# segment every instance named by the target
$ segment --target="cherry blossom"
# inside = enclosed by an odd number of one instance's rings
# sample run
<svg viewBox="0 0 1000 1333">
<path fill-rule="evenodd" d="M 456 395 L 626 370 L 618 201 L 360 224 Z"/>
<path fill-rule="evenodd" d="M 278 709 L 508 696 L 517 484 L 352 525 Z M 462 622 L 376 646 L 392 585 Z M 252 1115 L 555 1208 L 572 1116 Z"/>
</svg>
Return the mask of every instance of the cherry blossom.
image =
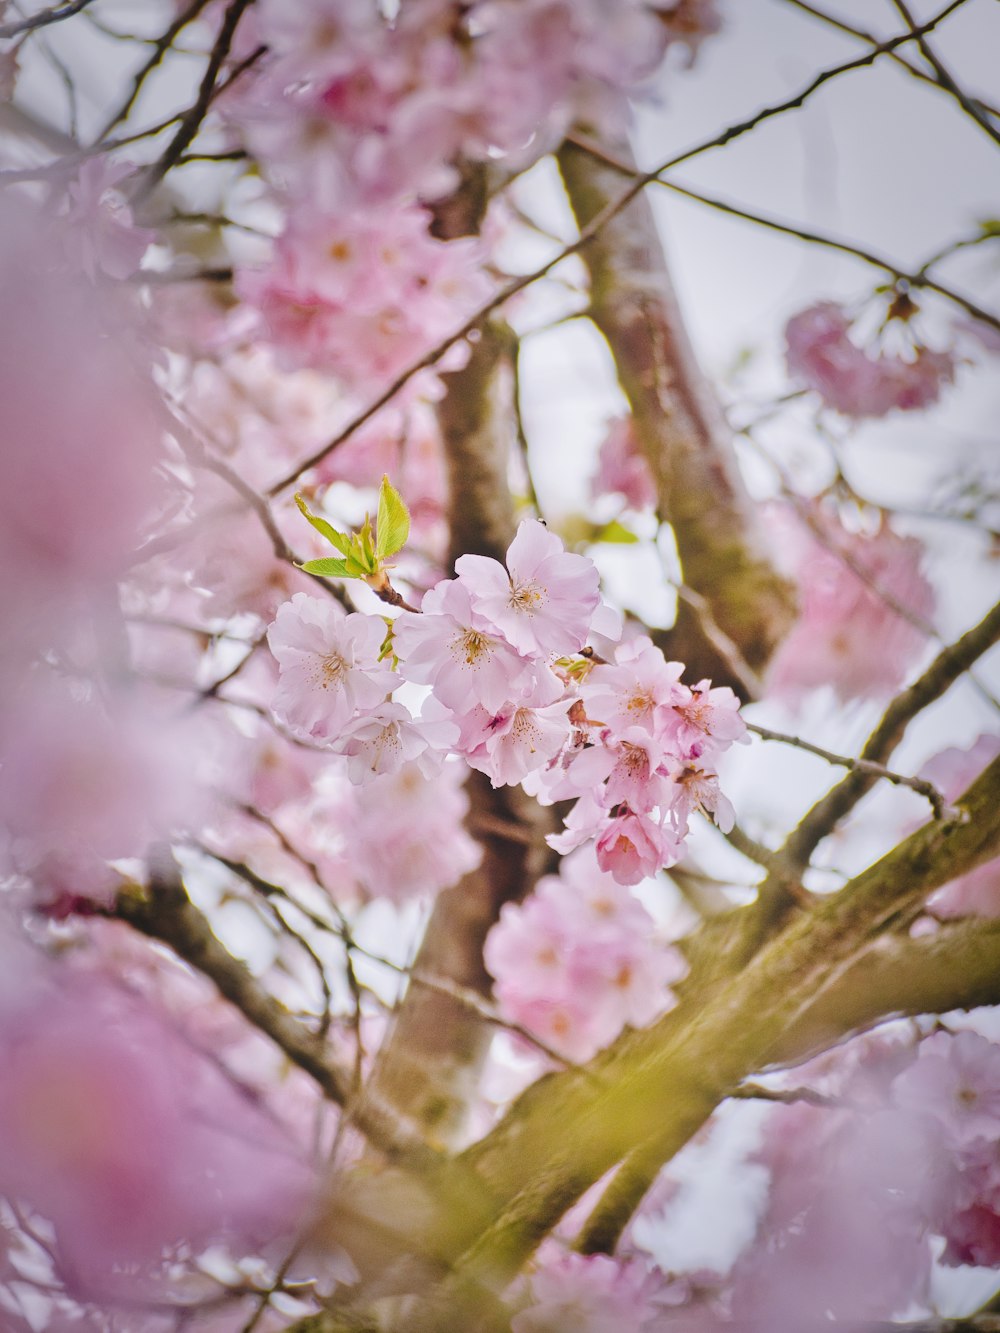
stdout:
<svg viewBox="0 0 1000 1333">
<path fill-rule="evenodd" d="M 512 1333 L 560 1333 L 571 1328 L 582 1333 L 620 1333 L 625 1329 L 639 1333 L 661 1327 L 663 1309 L 656 1297 L 666 1282 L 662 1274 L 636 1259 L 623 1261 L 602 1254 L 586 1255 L 565 1252 L 537 1268 L 530 1280 L 531 1304 L 517 1314 L 511 1323 Z"/>
<path fill-rule="evenodd" d="M 523 520 L 507 553 L 507 569 L 485 556 L 463 555 L 456 562 L 456 574 L 471 594 L 473 609 L 523 654 L 577 652 L 586 642 L 591 616 L 600 601 L 597 570 L 588 558 L 566 552 L 560 539 L 537 520 Z"/>
<path fill-rule="evenodd" d="M 399 658 L 399 673 L 407 680 L 429 685 L 441 702 L 460 713 L 479 703 L 494 713 L 516 695 L 520 687 L 531 682 L 532 665 L 476 610 L 468 586 L 461 580 L 444 580 L 424 595 L 420 615 L 404 611 L 393 621 L 393 646 Z"/>
<path fill-rule="evenodd" d="M 956 1034 L 938 1033 L 921 1042 L 918 1059 L 894 1080 L 893 1089 L 894 1100 L 902 1107 L 934 1116 L 950 1140 L 961 1148 L 978 1139 L 995 1140 L 1000 1130 L 1000 1048 L 975 1032 L 961 1032 Z"/>
<path fill-rule="evenodd" d="M 648 637 L 641 635 L 616 646 L 613 664 L 599 664 L 593 667 L 583 684 L 581 693 L 590 715 L 603 724 L 621 728 L 637 723 L 653 730 L 658 717 L 669 716 L 674 705 L 689 697 L 687 689 L 678 683 L 684 667 L 679 663 L 668 663 Z"/>
<path fill-rule="evenodd" d="M 607 493 L 619 493 L 631 508 L 638 510 L 650 508 L 656 503 L 656 487 L 648 465 L 637 444 L 631 417 L 620 417 L 611 422 L 599 452 L 597 471 L 591 481 L 591 493 L 594 498 Z"/>
<path fill-rule="evenodd" d="M 918 346 L 910 359 L 881 353 L 876 357 L 858 347 L 849 337 L 852 325 L 843 308 L 831 301 L 818 303 L 794 316 L 786 325 L 787 361 L 789 373 L 819 393 L 825 405 L 850 417 L 882 417 L 892 410 L 920 410 L 936 402 L 944 385 L 954 379 L 955 363 L 952 354 Z"/>
<path fill-rule="evenodd" d="M 375 708 L 398 681 L 394 671 L 378 662 L 386 631 L 382 618 L 357 613 L 345 614 L 336 602 L 298 593 L 281 607 L 268 632 L 268 643 L 281 671 L 273 702 L 276 717 L 294 731 L 315 740 L 335 742 L 357 709 Z"/>
<path fill-rule="evenodd" d="M 618 814 L 613 815 L 596 837 L 595 848 L 598 862 L 602 870 L 610 871 L 622 884 L 635 884 L 664 866 L 672 864 L 678 859 L 680 852 L 679 841 L 672 832 L 647 814 L 623 807 Z"/>
<path fill-rule="evenodd" d="M 926 620 L 934 613 L 935 594 L 922 569 L 922 545 L 913 537 L 900 535 L 885 521 L 874 534 L 848 533 L 833 517 L 819 510 L 814 517 L 822 541 L 805 528 L 798 518 L 775 518 L 787 532 L 792 561 L 800 587 L 800 619 L 774 655 L 766 677 L 770 690 L 795 702 L 812 689 L 828 684 L 842 701 L 856 696 L 883 698 L 898 686 L 927 639 L 914 621 Z"/>
<path fill-rule="evenodd" d="M 166 1251 L 182 1242 L 204 1245 L 230 1235 L 252 1246 L 291 1233 L 308 1203 L 310 1173 L 279 1128 L 237 1095 L 218 1072 L 175 1034 L 157 1013 L 119 988 L 73 977 L 56 986 L 48 969 L 33 987 L 31 1010 L 19 1013 L 16 1025 L 4 1013 L 0 1033 L 5 1075 L 0 1093 L 0 1193 L 19 1198 L 54 1227 L 59 1267 L 69 1287 L 85 1295 L 142 1290 L 146 1271 L 159 1264 Z"/>
<path fill-rule="evenodd" d="M 482 738 L 476 746 L 464 750 L 467 763 L 489 775 L 494 786 L 518 784 L 531 772 L 548 763 L 559 753 L 565 743 L 569 728 L 567 703 L 557 697 L 563 693 L 561 684 L 552 677 L 541 677 L 534 688 L 516 700 L 507 702 L 495 715 L 486 714 L 481 726 Z"/>
<path fill-rule="evenodd" d="M 570 1059 L 585 1059 L 618 1036 L 624 1025 L 645 1026 L 674 1002 L 668 986 L 682 976 L 686 968 L 677 950 L 653 936 L 653 923 L 646 909 L 620 882 L 597 865 L 593 848 L 583 848 L 563 860 L 559 875 L 542 877 L 533 894 L 520 905 L 506 904 L 486 941 L 484 960 L 496 983 L 495 992 L 503 1013 Z"/>
<path fill-rule="evenodd" d="M 92 282 L 101 272 L 114 279 L 127 278 L 139 268 L 145 253 L 155 236 L 154 231 L 136 226 L 124 193 L 118 188 L 135 170 L 129 163 L 112 160 L 107 154 L 86 158 L 67 190 L 69 205 L 65 216 L 67 247 Z"/>
</svg>

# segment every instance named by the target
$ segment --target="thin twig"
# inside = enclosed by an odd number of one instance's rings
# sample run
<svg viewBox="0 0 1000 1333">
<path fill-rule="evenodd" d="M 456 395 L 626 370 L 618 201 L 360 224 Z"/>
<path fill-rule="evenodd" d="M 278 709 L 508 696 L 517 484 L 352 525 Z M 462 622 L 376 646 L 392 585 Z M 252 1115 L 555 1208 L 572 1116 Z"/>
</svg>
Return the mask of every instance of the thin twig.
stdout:
<svg viewBox="0 0 1000 1333">
<path fill-rule="evenodd" d="M 748 721 L 747 729 L 765 740 L 786 744 L 813 754 L 834 765 L 867 774 L 884 780 L 896 785 L 906 786 L 926 798 L 933 807 L 935 819 L 954 818 L 955 812 L 941 792 L 929 782 L 918 777 L 907 776 L 894 771 L 877 762 L 837 754 L 797 736 L 776 731 Z"/>
<path fill-rule="evenodd" d="M 817 1107 L 833 1109 L 860 1109 L 859 1105 L 843 1098 L 820 1093 L 808 1087 L 799 1087 L 788 1089 L 773 1089 L 754 1082 L 743 1082 L 729 1092 L 729 1098 L 737 1100 L 759 1100 L 788 1105 L 803 1103 Z"/>
<path fill-rule="evenodd" d="M 935 73 L 937 83 L 952 96 L 973 122 L 991 138 L 996 144 L 1000 146 L 1000 131 L 992 123 L 980 105 L 966 94 L 950 73 L 928 41 L 925 33 L 917 33 L 917 24 L 904 0 L 893 0 L 894 6 L 915 36 L 919 49 Z"/>
<path fill-rule="evenodd" d="M 155 42 L 153 51 L 134 77 L 131 88 L 125 100 L 105 124 L 94 142 L 101 143 L 115 127 L 127 119 L 147 78 L 159 65 L 181 31 L 200 14 L 209 0 L 191 0 Z"/>
<path fill-rule="evenodd" d="M 670 191 L 728 215 L 750 222 L 770 230 L 853 257 L 888 274 L 898 283 L 914 289 L 927 287 L 963 305 L 967 299 L 952 291 L 946 291 L 929 277 L 929 270 L 946 254 L 985 239 L 981 233 L 974 239 L 964 239 L 935 254 L 914 269 L 904 269 L 891 259 L 844 239 L 835 237 L 754 211 L 658 176 L 654 183 Z M 634 169 L 585 136 L 575 132 L 566 137 L 569 142 L 626 177 L 635 179 L 637 175 Z M 975 318 L 987 317 L 986 322 L 996 323 L 998 318 L 987 312 L 980 312 Z"/>
<path fill-rule="evenodd" d="M 984 618 L 956 641 L 943 649 L 917 680 L 893 700 L 862 749 L 860 758 L 870 764 L 881 764 L 889 757 L 901 740 L 911 720 L 947 691 L 956 680 L 982 655 L 1000 640 L 1000 606 L 999 602 Z M 871 772 L 855 767 L 808 811 L 777 855 L 786 873 L 796 874 L 808 864 L 813 852 L 869 790 L 877 779 Z"/>
<path fill-rule="evenodd" d="M 177 132 L 158 161 L 149 168 L 135 196 L 137 202 L 147 197 L 175 164 L 195 137 L 214 97 L 219 90 L 216 83 L 219 72 L 230 50 L 237 26 L 252 0 L 230 0 L 215 42 L 194 103 L 181 118 Z"/>
<path fill-rule="evenodd" d="M 881 38 L 870 32 L 848 23 L 838 16 L 830 13 L 804 0 L 785 0 L 790 4 L 838 30 L 866 42 L 869 46 L 878 46 Z M 888 53 L 894 62 L 912 76 L 919 80 L 940 88 L 940 83 L 935 77 L 919 66 L 912 63 L 897 51 Z M 1000 112 L 978 97 L 976 101 L 990 114 L 1000 117 Z"/>
<path fill-rule="evenodd" d="M 0 39 L 8 39 L 67 19 L 80 12 L 95 0 L 69 0 L 68 3 L 45 10 L 37 14 L 6 24 L 0 25 Z"/>
</svg>

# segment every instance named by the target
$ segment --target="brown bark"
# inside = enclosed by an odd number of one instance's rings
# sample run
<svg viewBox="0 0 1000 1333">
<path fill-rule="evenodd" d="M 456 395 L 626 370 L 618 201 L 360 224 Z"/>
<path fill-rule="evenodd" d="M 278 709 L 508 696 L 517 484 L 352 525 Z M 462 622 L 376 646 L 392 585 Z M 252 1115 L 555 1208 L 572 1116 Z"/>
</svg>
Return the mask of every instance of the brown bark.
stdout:
<svg viewBox="0 0 1000 1333">
<path fill-rule="evenodd" d="M 790 624 L 795 610 L 790 586 L 773 568 L 762 528 L 738 470 L 729 430 L 713 390 L 699 368 L 688 337 L 649 202 L 642 193 L 603 227 L 582 251 L 591 277 L 591 318 L 608 342 L 622 388 L 630 404 L 636 435 L 655 477 L 660 515 L 673 526 L 686 585 L 704 598 L 713 621 L 755 671 L 762 669 Z M 746 686 L 705 627 L 705 617 L 682 600 L 675 625 L 660 645 L 669 656 L 688 664 L 694 678 L 705 675 L 746 695 Z M 621 172 L 568 142 L 558 152 L 559 167 L 579 226 L 585 227 L 621 190 Z M 632 165 L 631 151 L 626 140 L 607 145 L 612 159 Z"/>
<path fill-rule="evenodd" d="M 492 983 L 482 961 L 484 941 L 505 902 L 521 900 L 554 859 L 543 838 L 553 826 L 551 816 L 517 788 L 493 789 L 485 776 L 473 772 L 467 788 L 471 804 L 468 826 L 483 846 L 481 866 L 438 896 L 416 960 L 415 971 L 488 996 Z M 437 410 L 447 457 L 450 488 L 450 561 L 470 552 L 502 560 L 516 529 L 507 469 L 513 431 L 512 380 L 507 355 L 509 340 L 487 325 L 463 369 L 443 376 L 448 392 Z M 445 1147 L 461 1146 L 467 1131 L 467 1116 L 493 1033 L 488 1024 L 458 997 L 411 983 L 371 1080 L 376 1094 L 417 1121 L 435 1144 Z"/>
</svg>

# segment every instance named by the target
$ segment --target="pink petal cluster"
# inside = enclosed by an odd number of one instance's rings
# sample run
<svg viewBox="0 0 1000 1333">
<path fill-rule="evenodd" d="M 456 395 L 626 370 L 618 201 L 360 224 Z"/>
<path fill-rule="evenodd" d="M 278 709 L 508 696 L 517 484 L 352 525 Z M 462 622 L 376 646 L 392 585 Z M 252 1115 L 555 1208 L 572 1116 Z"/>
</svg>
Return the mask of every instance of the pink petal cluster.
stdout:
<svg viewBox="0 0 1000 1333">
<path fill-rule="evenodd" d="M 682 976 L 686 968 L 679 951 L 656 939 L 653 920 L 638 900 L 611 875 L 601 871 L 591 849 L 581 849 L 564 859 L 558 876 L 544 876 L 524 904 L 506 904 L 485 943 L 484 960 L 496 981 L 495 994 L 505 1017 L 527 1029 L 557 1052 L 576 1061 L 584 1061 L 615 1039 L 625 1025 L 641 1028 L 674 1002 L 668 986 Z"/>
<path fill-rule="evenodd" d="M 481 845 L 468 834 L 462 824 L 470 806 L 463 785 L 466 774 L 461 764 L 447 763 L 431 775 L 416 761 L 411 761 L 390 772 L 377 775 L 371 785 L 345 793 L 329 806 L 318 804 L 315 817 L 324 817 L 348 834 L 344 854 L 345 868 L 364 895 L 385 897 L 397 902 L 429 898 L 454 884 L 478 866 L 482 852 Z"/>
<path fill-rule="evenodd" d="M 0 671 L 18 673 L 40 648 L 65 642 L 80 609 L 122 573 L 138 541 L 141 523 L 159 496 L 155 468 L 160 460 L 162 409 L 126 311 L 79 276 L 66 272 L 46 218 L 16 201 L 8 191 L 0 203 L 0 287 L 4 315 L 0 328 L 0 558 L 4 571 L 0 608 L 4 631 L 0 652 Z M 100 516 L 85 499 L 94 492 L 95 478 L 100 478 Z"/>
<path fill-rule="evenodd" d="M 386 626 L 380 618 L 359 613 L 346 614 L 336 601 L 299 593 L 281 607 L 268 632 L 268 643 L 281 671 L 272 706 L 278 720 L 303 737 L 332 744 L 339 740 L 347 724 L 362 710 L 376 709 L 398 681 L 394 672 L 379 662 Z"/>
<path fill-rule="evenodd" d="M 852 322 L 841 306 L 825 300 L 791 317 L 785 329 L 788 373 L 819 394 L 825 405 L 851 418 L 882 417 L 894 410 L 919 410 L 936 403 L 944 386 L 954 380 L 955 360 L 951 353 L 917 345 L 910 359 L 881 352 L 877 356 L 857 346 L 850 336 Z"/>
<path fill-rule="evenodd" d="M 620 1260 L 603 1254 L 587 1255 L 563 1253 L 540 1264 L 530 1278 L 530 1302 L 511 1321 L 512 1333 L 593 1333 L 646 1333 L 663 1327 L 664 1309 L 660 1297 L 668 1284 L 665 1275 L 638 1259 Z"/>
<path fill-rule="evenodd" d="M 1000 1268 L 1000 1159 L 996 1153 L 1000 1132 L 1000 1046 L 972 1031 L 954 1033 L 939 1032 L 921 1042 L 917 1059 L 893 1081 L 892 1093 L 896 1104 L 929 1120 L 947 1158 L 954 1183 L 931 1221 L 932 1229 L 946 1238 L 943 1263 Z"/>
<path fill-rule="evenodd" d="M 597 472 L 591 480 L 592 499 L 610 493 L 620 494 L 631 508 L 638 510 L 650 508 L 656 503 L 656 488 L 649 466 L 636 441 L 633 422 L 631 416 L 621 416 L 612 421 L 599 451 Z"/>
<path fill-rule="evenodd" d="M 162 838 L 194 813 L 194 794 L 184 727 L 168 727 L 140 698 L 106 707 L 100 701 L 75 699 L 60 682 L 35 681 L 5 701 L 6 711 L 0 722 L 0 861 L 5 871 L 30 879 L 35 903 L 58 913 L 84 900 L 110 903 L 119 880 L 108 861 L 144 855 L 153 838 Z"/>
<path fill-rule="evenodd" d="M 238 1093 L 216 1066 L 180 1037 L 156 1011 L 118 986 L 53 969 L 0 1009 L 0 1055 L 5 1073 L 0 1087 L 0 1196 L 19 1201 L 54 1229 L 54 1252 L 59 1274 L 68 1289 L 84 1297 L 140 1295 L 178 1246 L 201 1246 L 225 1240 L 251 1248 L 290 1234 L 303 1215 L 311 1188 L 310 1173 L 279 1126 Z"/>
<path fill-rule="evenodd" d="M 270 177 L 293 196 L 318 200 L 324 208 L 393 203 L 405 198 L 436 198 L 453 188 L 458 177 L 450 165 L 461 160 L 483 161 L 500 154 L 528 162 L 555 146 L 574 119 L 621 119 L 621 94 L 652 75 L 670 40 L 690 41 L 692 32 L 690 0 L 659 17 L 638 0 L 621 0 L 611 20 L 603 0 L 476 0 L 459 10 L 438 0 L 412 0 L 389 24 L 374 3 L 331 4 L 329 0 L 273 0 L 260 6 L 256 23 L 271 54 L 258 70 L 251 91 L 230 102 L 230 113 Z"/>
<path fill-rule="evenodd" d="M 416 762 L 424 773 L 436 771 L 445 755 L 459 755 L 498 786 L 524 783 L 548 800 L 579 797 L 553 847 L 564 852 L 593 839 L 599 863 L 622 883 L 632 884 L 676 861 L 694 809 L 709 810 L 724 829 L 734 820 L 731 806 L 718 788 L 717 758 L 745 732 L 735 695 L 704 680 L 691 688 L 680 683 L 681 665 L 668 663 L 647 638 L 618 648 L 614 665 L 570 660 L 583 650 L 594 627 L 606 625 L 597 569 L 589 558 L 566 552 L 560 539 L 535 520 L 524 520 L 506 553 L 506 563 L 469 554 L 456 561 L 457 578 L 442 580 L 423 596 L 420 612 L 403 611 L 391 622 L 394 671 L 387 666 L 386 625 L 382 617 L 343 612 L 336 602 L 298 594 L 282 606 L 267 635 L 280 679 L 271 702 L 276 719 L 296 736 L 346 756 L 348 775 L 354 784 L 372 783 Z M 419 719 L 392 693 L 400 681 L 430 690 Z"/>
<path fill-rule="evenodd" d="M 136 226 L 125 194 L 118 188 L 135 170 L 129 163 L 113 160 L 107 155 L 95 155 L 86 159 L 68 188 L 65 241 L 68 251 L 92 282 L 100 273 L 117 280 L 127 278 L 138 270 L 147 249 L 155 238 L 154 231 Z"/>
<path fill-rule="evenodd" d="M 577 742 L 533 784 L 543 800 L 581 797 L 566 821 L 566 833 L 549 836 L 550 845 L 563 853 L 594 837 L 598 863 L 625 884 L 632 884 L 677 861 L 694 809 L 710 812 L 723 830 L 731 829 L 735 814 L 718 785 L 717 761 L 733 742 L 744 740 L 746 731 L 736 696 L 727 687 L 712 688 L 707 680 L 690 687 L 680 683 L 681 664 L 668 662 L 644 635 L 617 647 L 613 663 L 595 665 L 579 687 L 581 708 L 576 714 Z"/>
<path fill-rule="evenodd" d="M 855 697 L 884 698 L 897 688 L 926 642 L 926 635 L 896 607 L 900 607 L 918 620 L 928 621 L 935 610 L 935 593 L 921 569 L 922 544 L 913 537 L 899 535 L 884 521 L 873 535 L 847 532 L 832 515 L 816 509 L 815 521 L 824 538 L 821 542 L 797 516 L 775 514 L 787 534 L 786 548 L 799 588 L 800 619 L 780 646 L 770 665 L 767 681 L 772 692 L 795 702 L 809 691 L 828 684 L 844 703 Z"/>
<path fill-rule="evenodd" d="M 490 282 L 484 275 L 480 243 L 468 238 L 442 243 L 427 233 L 427 214 L 417 206 L 372 214 L 357 212 L 336 215 L 297 211 L 277 244 L 267 267 L 241 269 L 237 284 L 241 297 L 260 313 L 264 333 L 285 369 L 312 368 L 332 373 L 356 391 L 373 393 L 443 338 L 490 294 Z"/>
</svg>

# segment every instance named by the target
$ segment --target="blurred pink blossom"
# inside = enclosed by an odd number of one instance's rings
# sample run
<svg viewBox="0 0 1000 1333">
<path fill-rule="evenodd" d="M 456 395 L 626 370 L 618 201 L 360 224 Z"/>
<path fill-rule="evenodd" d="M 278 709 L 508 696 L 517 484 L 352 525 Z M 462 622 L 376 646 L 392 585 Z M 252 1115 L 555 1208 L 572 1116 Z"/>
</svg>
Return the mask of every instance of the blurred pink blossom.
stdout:
<svg viewBox="0 0 1000 1333">
<path fill-rule="evenodd" d="M 826 300 L 793 316 L 786 325 L 787 365 L 790 374 L 820 394 L 825 405 L 850 417 L 881 417 L 893 410 L 920 410 L 936 402 L 943 387 L 954 379 L 955 361 L 952 354 L 917 345 L 909 359 L 881 352 L 876 356 L 858 347 L 850 338 L 852 323 L 842 307 Z"/>
</svg>

